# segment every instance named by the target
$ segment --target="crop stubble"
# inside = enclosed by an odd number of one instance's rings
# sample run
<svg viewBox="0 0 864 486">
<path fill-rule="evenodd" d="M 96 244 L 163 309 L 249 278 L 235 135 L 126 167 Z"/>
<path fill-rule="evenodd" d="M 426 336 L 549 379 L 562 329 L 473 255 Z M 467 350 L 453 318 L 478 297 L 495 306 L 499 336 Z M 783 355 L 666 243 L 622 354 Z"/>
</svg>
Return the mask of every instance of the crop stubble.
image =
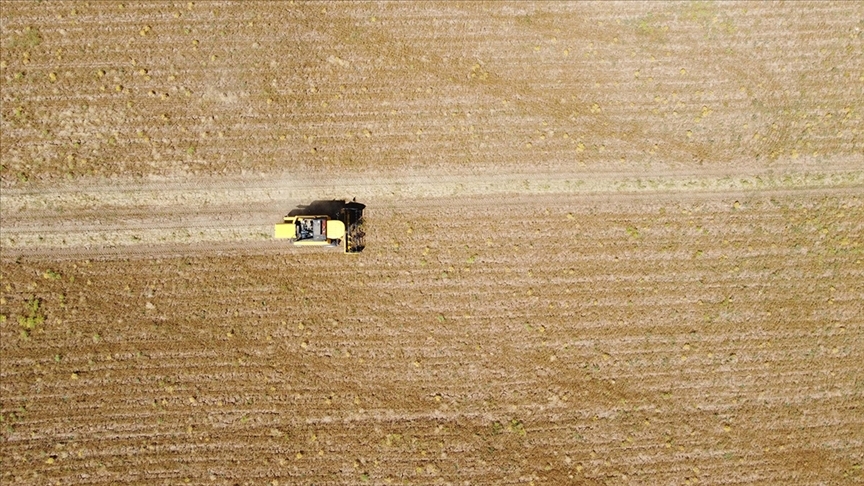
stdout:
<svg viewBox="0 0 864 486">
<path fill-rule="evenodd" d="M 168 478 L 340 483 L 362 480 L 423 483 L 440 479 L 483 482 L 564 481 L 600 482 L 624 475 L 641 483 L 700 479 L 703 483 L 840 481 L 860 464 L 861 309 L 862 259 L 850 238 L 860 239 L 864 216 L 858 196 L 829 196 L 803 203 L 794 194 L 744 197 L 736 203 L 716 194 L 684 203 L 678 196 L 642 197 L 514 199 L 494 207 L 469 200 L 371 211 L 369 249 L 357 258 L 266 248 L 234 255 L 50 260 L 28 257 L 4 262 L 4 395 L 6 471 L 69 481 L 83 473 L 93 482 L 140 481 L 153 470 Z M 46 321 L 21 341 L 15 316 L 25 314 L 24 299 L 38 298 Z M 511 231 L 501 232 L 501 220 L 510 221 Z"/>
<path fill-rule="evenodd" d="M 2 471 L 4 483 L 232 483 L 376 484 L 481 483 L 489 484 L 728 483 L 821 484 L 860 481 L 862 460 L 862 229 L 861 150 L 862 48 L 859 4 L 819 3 L 812 8 L 760 4 L 499 4 L 490 10 L 473 4 L 215 4 L 3 4 L 2 211 Z M 354 258 L 326 252 L 298 251 L 257 237 L 270 209 L 276 218 L 305 193 L 304 181 L 335 198 L 350 189 L 368 201 L 368 249 Z M 54 226 L 64 238 L 38 234 Z"/>
<path fill-rule="evenodd" d="M 504 5 L 383 3 L 377 4 L 199 3 L 90 4 L 55 2 L 44 5 L 17 2 L 4 5 L 2 62 L 3 102 L 2 184 L 54 183 L 67 177 L 215 175 L 288 171 L 328 174 L 343 170 L 488 169 L 647 173 L 671 169 L 827 169 L 854 166 L 861 151 L 860 126 L 864 69 L 860 4 L 846 2 L 799 5 L 624 2 L 620 4 L 517 3 Z"/>
</svg>

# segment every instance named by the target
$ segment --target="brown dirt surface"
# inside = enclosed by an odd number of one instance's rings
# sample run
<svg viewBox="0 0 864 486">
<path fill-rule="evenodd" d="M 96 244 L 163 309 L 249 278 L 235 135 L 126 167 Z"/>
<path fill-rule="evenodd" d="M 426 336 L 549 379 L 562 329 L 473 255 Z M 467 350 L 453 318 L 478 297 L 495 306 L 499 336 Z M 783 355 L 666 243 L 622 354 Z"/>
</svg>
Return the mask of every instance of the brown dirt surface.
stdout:
<svg viewBox="0 0 864 486">
<path fill-rule="evenodd" d="M 0 6 L 0 471 L 1 484 L 856 484 L 864 477 L 864 166 L 860 126 L 864 96 L 864 8 L 861 3 L 664 3 L 2 2 Z M 367 249 L 356 256 L 273 241 L 272 224 L 298 203 L 355 196 L 366 205 Z"/>
<path fill-rule="evenodd" d="M 580 4 L 547 2 L 502 4 L 393 2 L 356 4 L 304 3 L 73 2 L 4 2 L 2 52 L 3 107 L 2 184 L 6 186 L 88 176 L 215 175 L 286 171 L 320 172 L 428 168 L 442 172 L 455 169 L 624 171 L 648 174 L 669 169 L 841 168 L 860 163 L 864 52 L 862 46 L 864 7 L 858 2 L 769 4 L 658 3 Z"/>
</svg>

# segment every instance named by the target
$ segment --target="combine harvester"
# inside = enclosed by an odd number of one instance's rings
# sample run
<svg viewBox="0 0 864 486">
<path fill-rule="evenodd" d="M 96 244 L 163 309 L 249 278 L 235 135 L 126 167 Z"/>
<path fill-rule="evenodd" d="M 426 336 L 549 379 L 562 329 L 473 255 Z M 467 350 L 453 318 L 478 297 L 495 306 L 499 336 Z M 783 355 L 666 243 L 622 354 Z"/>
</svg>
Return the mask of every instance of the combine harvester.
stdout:
<svg viewBox="0 0 864 486">
<path fill-rule="evenodd" d="M 274 237 L 278 239 L 289 239 L 297 246 L 324 246 L 337 247 L 341 245 L 346 253 L 359 253 L 365 246 L 365 238 L 363 216 L 365 205 L 354 202 L 347 202 L 343 200 L 321 200 L 314 202 L 307 206 L 299 206 L 283 218 L 283 222 L 275 225 L 274 232 Z"/>
</svg>

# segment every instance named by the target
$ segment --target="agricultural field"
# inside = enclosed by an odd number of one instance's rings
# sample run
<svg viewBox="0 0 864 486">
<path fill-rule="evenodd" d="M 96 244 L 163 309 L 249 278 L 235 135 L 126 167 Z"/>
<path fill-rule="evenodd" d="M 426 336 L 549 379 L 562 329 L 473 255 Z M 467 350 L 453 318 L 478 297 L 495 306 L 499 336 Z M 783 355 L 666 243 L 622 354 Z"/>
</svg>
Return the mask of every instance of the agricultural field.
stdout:
<svg viewBox="0 0 864 486">
<path fill-rule="evenodd" d="M 663 3 L 3 2 L 0 10 L 0 484 L 525 484 L 856 484 L 864 481 L 864 147 L 861 137 L 864 87 L 864 6 L 859 3 Z M 272 240 L 272 225 L 296 205 L 321 199 L 355 197 L 366 205 L 366 249 L 357 256 Z"/>
</svg>

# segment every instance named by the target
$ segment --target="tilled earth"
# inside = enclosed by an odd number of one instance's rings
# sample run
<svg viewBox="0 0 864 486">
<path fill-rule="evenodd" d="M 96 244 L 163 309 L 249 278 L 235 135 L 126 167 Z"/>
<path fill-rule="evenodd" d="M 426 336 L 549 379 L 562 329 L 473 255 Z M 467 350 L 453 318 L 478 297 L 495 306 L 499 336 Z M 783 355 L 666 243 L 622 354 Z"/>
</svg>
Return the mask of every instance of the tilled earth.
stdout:
<svg viewBox="0 0 864 486">
<path fill-rule="evenodd" d="M 861 195 L 829 190 L 806 199 L 794 193 L 752 194 L 730 200 L 725 194 L 645 196 L 575 196 L 447 199 L 369 209 L 368 249 L 354 258 L 332 251 L 298 251 L 274 244 L 212 252 L 196 246 L 106 258 L 25 256 L 4 263 L 3 387 L 5 480 L 110 483 L 164 480 L 331 483 L 384 482 L 423 484 L 437 481 L 483 483 L 633 481 L 645 483 L 838 483 L 858 475 L 861 453 L 862 269 L 860 239 L 864 218 Z M 16 323 L 18 317 L 40 317 L 31 330 Z"/>
<path fill-rule="evenodd" d="M 554 3 L 41 3 L 2 4 L 2 120 L 0 217 L 0 483 L 13 484 L 850 484 L 862 481 L 864 459 L 864 174 L 861 142 L 863 9 L 858 4 Z M 367 250 L 359 254 L 294 247 L 271 238 L 272 224 L 299 203 L 355 196 L 366 205 Z"/>
</svg>

